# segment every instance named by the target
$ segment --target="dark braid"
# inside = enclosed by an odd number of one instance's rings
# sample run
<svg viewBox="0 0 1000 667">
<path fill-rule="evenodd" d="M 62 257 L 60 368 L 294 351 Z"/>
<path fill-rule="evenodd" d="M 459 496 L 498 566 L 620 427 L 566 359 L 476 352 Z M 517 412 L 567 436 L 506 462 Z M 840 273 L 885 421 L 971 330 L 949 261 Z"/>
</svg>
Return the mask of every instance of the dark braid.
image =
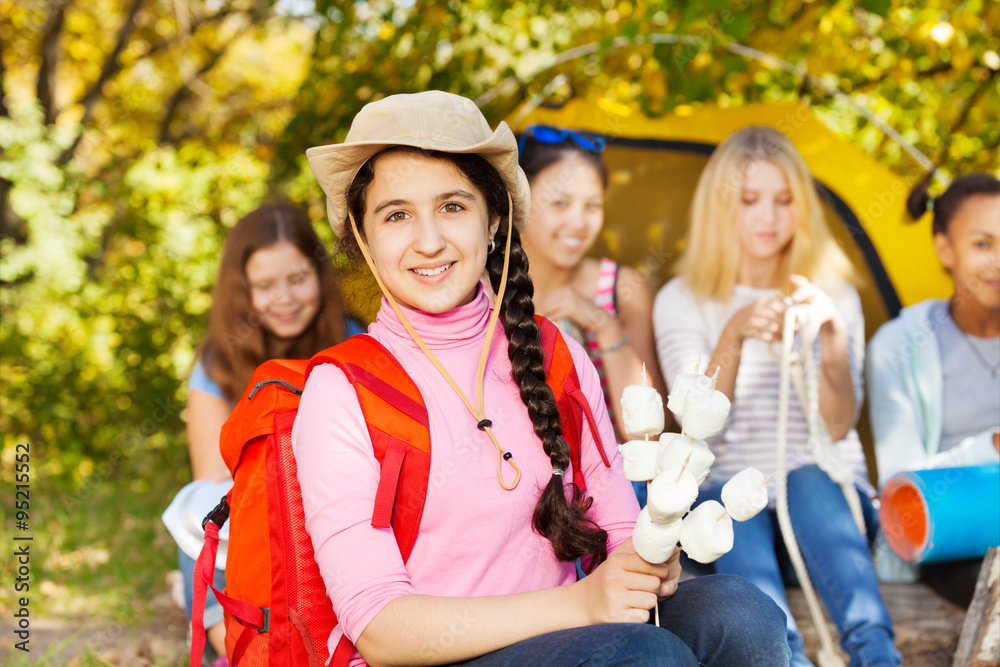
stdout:
<svg viewBox="0 0 1000 667">
<path fill-rule="evenodd" d="M 515 227 L 511 232 L 510 261 L 507 284 L 500 312 L 509 342 L 508 350 L 513 376 L 534 428 L 554 468 L 570 470 L 570 447 L 562 436 L 560 417 L 552 391 L 546 383 L 539 327 L 534 318 L 533 285 L 528 273 L 528 259 L 521 245 L 519 234 Z M 586 516 L 593 500 L 572 484 L 572 501 L 567 499 L 562 477 L 552 475 L 536 506 L 533 517 L 533 529 L 551 541 L 556 556 L 560 561 L 571 562 L 582 556 L 591 556 L 587 566 L 594 567 L 607 558 L 607 533 Z M 488 255 L 486 268 L 494 291 L 498 293 L 503 267 L 503 250 L 507 235 L 508 202 L 505 185 L 493 166 L 479 155 L 446 153 L 405 147 L 392 147 L 376 155 L 359 170 L 347 193 L 348 204 L 360 227 L 365 212 L 365 193 L 374 176 L 374 163 L 386 153 L 411 151 L 425 156 L 449 161 L 457 167 L 485 197 L 491 219 L 499 219 L 500 223 L 495 238 L 496 250 Z M 349 231 L 341 241 L 348 251 L 356 250 L 353 235 Z"/>
<path fill-rule="evenodd" d="M 522 247 L 517 229 L 511 230 L 510 259 L 507 283 L 500 312 L 509 341 L 508 350 L 514 381 L 519 385 L 521 398 L 526 406 L 536 434 L 541 440 L 554 469 L 570 470 L 570 447 L 562 436 L 559 412 L 552 391 L 546 383 L 539 326 L 534 318 L 533 285 L 528 273 L 528 259 Z M 538 533 L 549 539 L 559 560 L 570 562 L 581 556 L 590 555 L 594 557 L 589 566 L 594 567 L 607 558 L 607 533 L 586 516 L 593 500 L 572 484 L 572 501 L 567 501 L 562 476 L 552 475 L 534 511 L 533 526 Z M 507 222 L 504 216 L 495 238 L 498 249 L 487 258 L 487 269 L 493 289 L 498 293 L 503 269 L 503 248 L 506 241 Z"/>
<path fill-rule="evenodd" d="M 994 196 L 1000 194 L 1000 180 L 991 174 L 983 172 L 970 173 L 958 178 L 952 182 L 943 194 L 933 199 L 928 192 L 933 175 L 933 171 L 926 179 L 911 192 L 906 202 L 907 212 L 914 221 L 921 218 L 933 201 L 933 214 L 932 231 L 934 235 L 948 233 L 950 222 L 968 198 L 977 195 Z"/>
</svg>

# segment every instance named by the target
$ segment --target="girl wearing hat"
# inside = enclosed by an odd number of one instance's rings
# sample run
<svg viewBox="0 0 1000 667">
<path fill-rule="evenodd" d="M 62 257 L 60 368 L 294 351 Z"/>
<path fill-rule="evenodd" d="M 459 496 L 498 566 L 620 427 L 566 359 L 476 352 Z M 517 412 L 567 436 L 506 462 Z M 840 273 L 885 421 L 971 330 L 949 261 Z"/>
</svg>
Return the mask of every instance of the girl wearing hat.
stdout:
<svg viewBox="0 0 1000 667">
<path fill-rule="evenodd" d="M 163 518 L 178 542 L 180 569 L 184 578 L 186 611 L 191 618 L 194 566 L 203 541 L 202 518 L 233 485 L 219 449 L 220 430 L 258 365 L 271 358 L 306 358 L 362 329 L 352 320 L 345 320 L 339 290 L 330 263 L 316 260 L 328 255 L 307 216 L 294 205 L 283 203 L 262 206 L 243 217 L 227 235 L 215 286 L 208 335 L 198 348 L 197 359 L 189 381 L 189 393 L 186 405 L 188 439 L 193 481 L 180 491 Z M 223 611 L 213 596 L 209 596 L 204 616 L 210 646 L 225 663 Z M 221 590 L 225 586 L 222 567 L 216 570 L 215 586 Z"/>
<path fill-rule="evenodd" d="M 677 563 L 649 566 L 634 553 L 629 539 L 639 509 L 616 455 L 607 469 L 587 428 L 581 435 L 581 467 L 587 483 L 587 496 L 571 485 L 574 477 L 553 396 L 546 384 L 525 256 L 519 240 L 529 207 L 528 185 L 517 163 L 516 141 L 504 123 L 494 133 L 471 100 L 437 91 L 389 97 L 362 108 L 343 144 L 313 148 L 306 155 L 327 196 L 331 224 L 344 245 L 364 255 L 383 291 L 382 307 L 369 332 L 411 376 L 426 402 L 433 455 L 419 535 L 405 564 L 391 530 L 370 526 L 380 472 L 356 393 L 338 366 L 316 366 L 306 384 L 292 434 L 307 528 L 339 624 L 328 640 L 332 656 L 344 636 L 357 648 L 349 664 L 590 665 L 787 664 L 782 614 L 751 585 L 735 577 L 679 584 Z M 581 347 L 567 340 L 600 436 L 610 444 L 613 434 L 598 379 Z M 582 556 L 591 574 L 577 582 L 574 562 Z M 662 630 L 646 623 L 659 598 Z M 485 274 L 497 299 L 494 307 L 480 281 Z"/>
<path fill-rule="evenodd" d="M 539 124 L 527 127 L 519 140 L 519 163 L 530 184 L 532 193 L 529 221 L 522 238 L 535 288 L 534 300 L 536 312 L 556 322 L 561 330 L 583 344 L 601 379 L 606 404 L 614 419 L 619 440 L 623 430 L 620 399 L 626 385 L 641 384 L 643 364 L 652 385 L 664 396 L 665 392 L 654 347 L 652 320 L 652 294 L 646 281 L 633 268 L 620 266 L 609 258 L 595 259 L 585 257 L 597 239 L 604 222 L 604 192 L 607 186 L 607 172 L 601 157 L 605 143 L 600 135 Z M 645 494 L 645 484 L 636 484 L 637 490 Z"/>
<path fill-rule="evenodd" d="M 662 368 L 669 379 L 689 370 L 701 359 L 709 359 L 708 374 L 718 369 L 717 388 L 733 401 L 727 427 L 708 442 L 716 459 L 697 501 L 719 500 L 723 484 L 748 465 L 767 472 L 776 470 L 775 444 L 779 415 L 779 346 L 787 298 L 807 306 L 819 327 L 816 349 L 819 413 L 841 458 L 848 485 L 853 473 L 870 539 L 877 525 L 860 442 L 854 427 L 862 401 L 864 334 L 860 297 L 848 281 L 852 268 L 828 230 L 808 166 L 790 140 L 772 127 L 752 126 L 733 133 L 715 149 L 698 182 L 693 201 L 687 249 L 679 264 L 678 275 L 660 290 L 654 303 L 654 326 Z M 808 436 L 807 415 L 800 402 L 791 398 L 787 418 L 787 497 L 791 524 L 810 577 L 833 618 L 852 665 L 899 665 L 892 622 L 882 599 L 872 566 L 868 540 L 859 531 L 842 488 L 821 468 Z M 787 603 L 781 563 L 788 560 L 774 507 L 736 525 L 733 549 L 713 563 L 715 572 L 738 574 L 752 580 L 785 610 L 793 665 L 811 665 Z"/>
</svg>

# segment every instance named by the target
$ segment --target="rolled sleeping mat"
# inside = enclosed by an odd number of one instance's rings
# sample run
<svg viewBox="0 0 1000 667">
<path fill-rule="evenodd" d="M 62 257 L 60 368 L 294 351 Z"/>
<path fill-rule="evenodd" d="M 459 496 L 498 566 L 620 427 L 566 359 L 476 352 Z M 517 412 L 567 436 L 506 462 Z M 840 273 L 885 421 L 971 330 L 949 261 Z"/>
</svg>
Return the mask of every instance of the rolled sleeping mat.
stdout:
<svg viewBox="0 0 1000 667">
<path fill-rule="evenodd" d="M 1000 545 L 1000 463 L 981 466 L 937 469 L 903 472 L 889 479 L 881 493 L 880 516 L 883 534 L 893 551 L 905 561 L 916 564 L 948 561 L 981 557 L 992 547 Z"/>
</svg>

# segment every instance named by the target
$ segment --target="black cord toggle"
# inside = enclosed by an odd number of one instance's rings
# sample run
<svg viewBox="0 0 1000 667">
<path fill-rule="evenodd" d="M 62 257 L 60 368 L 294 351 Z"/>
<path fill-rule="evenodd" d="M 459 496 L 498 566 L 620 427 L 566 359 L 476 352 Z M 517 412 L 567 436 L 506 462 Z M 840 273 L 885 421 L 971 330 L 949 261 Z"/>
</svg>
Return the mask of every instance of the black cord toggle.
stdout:
<svg viewBox="0 0 1000 667">
<path fill-rule="evenodd" d="M 512 453 L 508 451 L 503 455 L 503 459 L 506 461 L 509 461 L 512 457 Z"/>
<path fill-rule="evenodd" d="M 477 427 L 479 429 L 485 431 L 485 429 L 492 426 L 492 421 L 485 418 L 478 422 Z"/>
</svg>

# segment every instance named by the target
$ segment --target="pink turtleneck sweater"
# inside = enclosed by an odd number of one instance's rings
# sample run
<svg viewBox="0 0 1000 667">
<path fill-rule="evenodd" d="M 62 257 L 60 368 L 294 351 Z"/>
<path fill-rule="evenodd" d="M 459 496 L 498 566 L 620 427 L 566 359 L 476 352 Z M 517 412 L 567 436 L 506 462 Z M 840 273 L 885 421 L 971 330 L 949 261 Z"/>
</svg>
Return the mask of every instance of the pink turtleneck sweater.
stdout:
<svg viewBox="0 0 1000 667">
<path fill-rule="evenodd" d="M 419 534 L 408 562 L 404 564 L 390 529 L 372 528 L 371 517 L 380 472 L 355 392 L 343 373 L 333 365 L 317 367 L 306 382 L 292 436 L 306 519 L 318 563 L 340 624 L 327 642 L 332 653 L 344 632 L 354 642 L 383 607 L 397 597 L 414 593 L 436 596 L 469 597 L 517 593 L 568 584 L 577 580 L 573 564 L 556 561 L 550 543 L 532 530 L 531 517 L 541 491 L 551 478 L 552 467 L 536 435 L 512 378 L 506 338 L 499 323 L 493 337 L 485 373 L 484 404 L 496 435 L 521 468 L 523 478 L 513 491 L 502 490 L 496 478 L 496 449 L 461 400 L 414 343 L 385 299 L 369 333 L 393 353 L 419 388 L 428 409 L 432 452 L 429 485 Z M 582 460 L 588 491 L 594 499 L 590 516 L 609 533 L 609 551 L 630 537 L 639 509 L 630 483 L 625 480 L 597 374 L 582 347 L 568 339 L 582 388 L 589 401 L 612 467 L 605 469 L 588 428 L 583 431 Z M 405 309 L 406 317 L 470 399 L 475 400 L 475 375 L 491 309 L 482 288 L 472 302 L 438 315 Z M 351 666 L 366 664 L 356 652 Z"/>
</svg>

